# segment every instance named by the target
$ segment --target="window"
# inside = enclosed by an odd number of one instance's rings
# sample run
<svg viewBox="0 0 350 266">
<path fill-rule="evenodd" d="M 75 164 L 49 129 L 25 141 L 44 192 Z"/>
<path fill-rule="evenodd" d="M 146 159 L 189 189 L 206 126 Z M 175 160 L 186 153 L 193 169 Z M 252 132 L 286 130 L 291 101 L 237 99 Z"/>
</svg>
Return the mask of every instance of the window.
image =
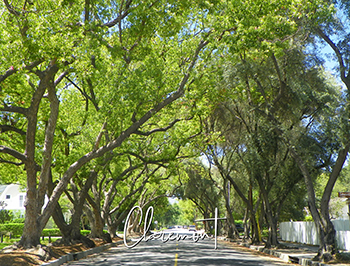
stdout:
<svg viewBox="0 0 350 266">
<path fill-rule="evenodd" d="M 6 195 L 6 199 L 10 199 L 10 195 Z"/>
<path fill-rule="evenodd" d="M 19 197 L 19 206 L 22 207 L 23 207 L 23 203 L 24 197 L 25 196 L 21 195 Z"/>
</svg>

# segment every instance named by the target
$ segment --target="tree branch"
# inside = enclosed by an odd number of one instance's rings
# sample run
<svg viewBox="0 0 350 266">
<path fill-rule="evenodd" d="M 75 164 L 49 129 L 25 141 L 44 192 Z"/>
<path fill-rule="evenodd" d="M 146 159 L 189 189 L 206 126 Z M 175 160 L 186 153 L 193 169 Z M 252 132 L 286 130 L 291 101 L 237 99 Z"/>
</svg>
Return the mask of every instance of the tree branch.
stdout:
<svg viewBox="0 0 350 266">
<path fill-rule="evenodd" d="M 11 164 L 18 166 L 25 164 L 22 162 L 17 163 L 12 161 L 5 160 L 0 157 L 0 163 L 4 163 Z"/>
<path fill-rule="evenodd" d="M 27 160 L 27 159 L 25 155 L 24 154 L 17 151 L 9 147 L 2 145 L 0 145 L 0 153 L 8 154 L 17 159 L 23 162 L 24 164 Z"/>
<path fill-rule="evenodd" d="M 276 58 L 274 54 L 272 54 L 272 58 L 277 75 L 279 80 L 280 86 L 278 94 L 274 100 L 273 99 L 273 103 L 272 108 L 274 108 L 276 104 L 283 96 L 285 90 L 286 84 L 282 77 L 280 69 Z"/>
<path fill-rule="evenodd" d="M 169 129 L 173 127 L 177 122 L 181 121 L 181 119 L 176 119 L 170 123 L 167 127 L 154 129 L 147 132 L 143 132 L 139 130 L 136 131 L 135 134 L 144 136 L 148 136 L 157 132 L 165 132 Z"/>
<path fill-rule="evenodd" d="M 132 10 L 138 7 L 137 6 L 133 7 L 130 7 L 132 0 L 128 0 L 126 3 L 126 5 L 125 9 L 123 13 L 120 12 L 119 16 L 113 20 L 103 24 L 102 26 L 105 26 L 110 28 L 115 26 L 117 24 L 121 22 L 124 18 L 130 14 L 131 10 Z"/>
<path fill-rule="evenodd" d="M 0 108 L 0 111 L 16 113 L 22 114 L 27 117 L 28 113 L 28 108 L 26 108 L 15 106 L 8 105 L 5 103 L 4 102 L 4 107 L 2 108 Z"/>
<path fill-rule="evenodd" d="M 45 133 L 45 139 L 43 152 L 42 167 L 38 189 L 37 204 L 38 202 L 38 210 L 39 214 L 44 203 L 45 195 L 46 194 L 51 166 L 52 160 L 52 151 L 54 139 L 54 135 L 56 127 L 58 117 L 59 109 L 59 101 L 56 92 L 54 81 L 50 80 L 47 88 L 48 92 L 48 98 L 50 102 L 50 114 L 48 122 Z"/>
<path fill-rule="evenodd" d="M 5 125 L 0 125 L 0 132 L 3 133 L 8 131 L 12 131 L 17 133 L 21 135 L 26 135 L 26 132 L 13 126 Z"/>
<path fill-rule="evenodd" d="M 18 16 L 22 15 L 17 11 L 9 4 L 7 0 L 3 0 L 4 3 L 8 11 L 12 14 L 18 17 Z"/>
<path fill-rule="evenodd" d="M 12 66 L 10 69 L 6 71 L 4 75 L 0 75 L 0 83 L 10 76 L 18 71 L 18 70 L 13 68 Z M 43 62 L 41 60 L 37 60 L 39 61 L 36 61 L 24 67 L 26 70 L 30 71 L 37 66 Z"/>
<path fill-rule="evenodd" d="M 340 69 L 340 73 L 342 81 L 346 84 L 347 84 L 346 68 L 344 64 L 343 58 L 341 52 L 334 42 L 330 39 L 328 35 L 327 35 L 318 27 L 315 29 L 317 33 L 332 49 L 335 53 L 338 60 L 338 62 Z"/>
</svg>

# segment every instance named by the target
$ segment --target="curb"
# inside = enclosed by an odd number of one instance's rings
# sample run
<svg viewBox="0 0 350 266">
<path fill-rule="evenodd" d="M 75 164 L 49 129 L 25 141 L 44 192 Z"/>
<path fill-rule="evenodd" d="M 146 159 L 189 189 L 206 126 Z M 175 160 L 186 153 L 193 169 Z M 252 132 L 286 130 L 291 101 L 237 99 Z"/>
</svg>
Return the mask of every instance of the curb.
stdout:
<svg viewBox="0 0 350 266">
<path fill-rule="evenodd" d="M 123 243 L 123 239 L 119 241 L 115 242 L 96 247 L 80 252 L 66 254 L 58 259 L 39 265 L 42 266 L 59 266 L 70 261 L 79 260 L 85 258 L 90 255 L 102 252 L 112 247 L 115 247 Z"/>
<path fill-rule="evenodd" d="M 289 262 L 298 264 L 304 266 L 325 266 L 330 265 L 324 263 L 312 261 L 312 260 L 304 258 L 301 258 L 297 256 L 293 256 L 277 251 L 265 248 L 261 246 L 257 246 L 246 244 L 241 244 L 242 246 L 247 247 L 254 250 L 267 254 L 277 257 L 281 259 L 285 262 Z"/>
</svg>

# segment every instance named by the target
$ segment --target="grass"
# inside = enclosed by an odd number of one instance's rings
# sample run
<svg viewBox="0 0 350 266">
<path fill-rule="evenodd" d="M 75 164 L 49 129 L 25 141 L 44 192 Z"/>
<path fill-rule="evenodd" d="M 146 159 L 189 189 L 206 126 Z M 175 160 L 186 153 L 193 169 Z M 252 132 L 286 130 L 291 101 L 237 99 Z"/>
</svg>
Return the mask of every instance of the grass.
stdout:
<svg viewBox="0 0 350 266">
<path fill-rule="evenodd" d="M 0 250 L 7 246 L 11 245 L 10 244 L 6 243 L 0 243 Z"/>
<path fill-rule="evenodd" d="M 4 236 L 3 241 L 4 242 L 0 243 L 0 249 L 3 249 L 4 247 L 12 245 L 14 243 L 19 241 L 21 239 L 19 238 L 12 238 L 10 239 L 9 237 L 5 237 Z"/>
<path fill-rule="evenodd" d="M 17 242 L 20 241 L 20 238 L 15 238 L 9 239 L 8 237 L 4 237 L 3 239 L 3 243 L 0 243 L 0 250 Z M 40 243 L 43 245 L 48 245 L 49 243 L 49 238 L 47 237 L 45 237 L 43 241 L 41 237 Z M 62 237 L 51 237 L 51 242 L 53 242 Z"/>
</svg>

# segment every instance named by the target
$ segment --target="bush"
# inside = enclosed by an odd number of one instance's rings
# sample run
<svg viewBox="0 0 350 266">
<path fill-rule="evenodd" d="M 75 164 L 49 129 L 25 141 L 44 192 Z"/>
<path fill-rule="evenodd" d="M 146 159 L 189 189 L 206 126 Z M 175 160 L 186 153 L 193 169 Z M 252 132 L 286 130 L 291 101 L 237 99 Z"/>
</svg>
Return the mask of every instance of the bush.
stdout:
<svg viewBox="0 0 350 266">
<path fill-rule="evenodd" d="M 14 223 L 24 223 L 25 222 L 25 218 L 15 218 L 14 220 L 13 218 L 11 222 Z"/>
<path fill-rule="evenodd" d="M 40 235 L 45 236 L 60 236 L 62 235 L 59 229 L 55 228 L 53 229 L 43 229 L 42 234 Z"/>
<path fill-rule="evenodd" d="M 12 213 L 8 210 L 0 210 L 0 223 L 2 224 L 11 220 L 12 218 Z"/>
<path fill-rule="evenodd" d="M 91 231 L 89 230 L 80 230 L 80 233 L 85 236 L 89 235 Z"/>
<path fill-rule="evenodd" d="M 85 236 L 89 235 L 91 231 L 92 230 L 80 230 L 80 233 Z M 104 233 L 108 233 L 108 231 L 107 230 L 103 230 Z"/>
<path fill-rule="evenodd" d="M 313 217 L 311 215 L 307 215 L 307 217 L 306 215 L 304 221 L 313 221 Z"/>
<path fill-rule="evenodd" d="M 5 224 L 0 224 L 0 232 L 3 234 L 10 234 L 15 237 L 19 237 L 21 236 L 23 232 L 24 224 L 22 223 L 7 223 Z"/>
</svg>

